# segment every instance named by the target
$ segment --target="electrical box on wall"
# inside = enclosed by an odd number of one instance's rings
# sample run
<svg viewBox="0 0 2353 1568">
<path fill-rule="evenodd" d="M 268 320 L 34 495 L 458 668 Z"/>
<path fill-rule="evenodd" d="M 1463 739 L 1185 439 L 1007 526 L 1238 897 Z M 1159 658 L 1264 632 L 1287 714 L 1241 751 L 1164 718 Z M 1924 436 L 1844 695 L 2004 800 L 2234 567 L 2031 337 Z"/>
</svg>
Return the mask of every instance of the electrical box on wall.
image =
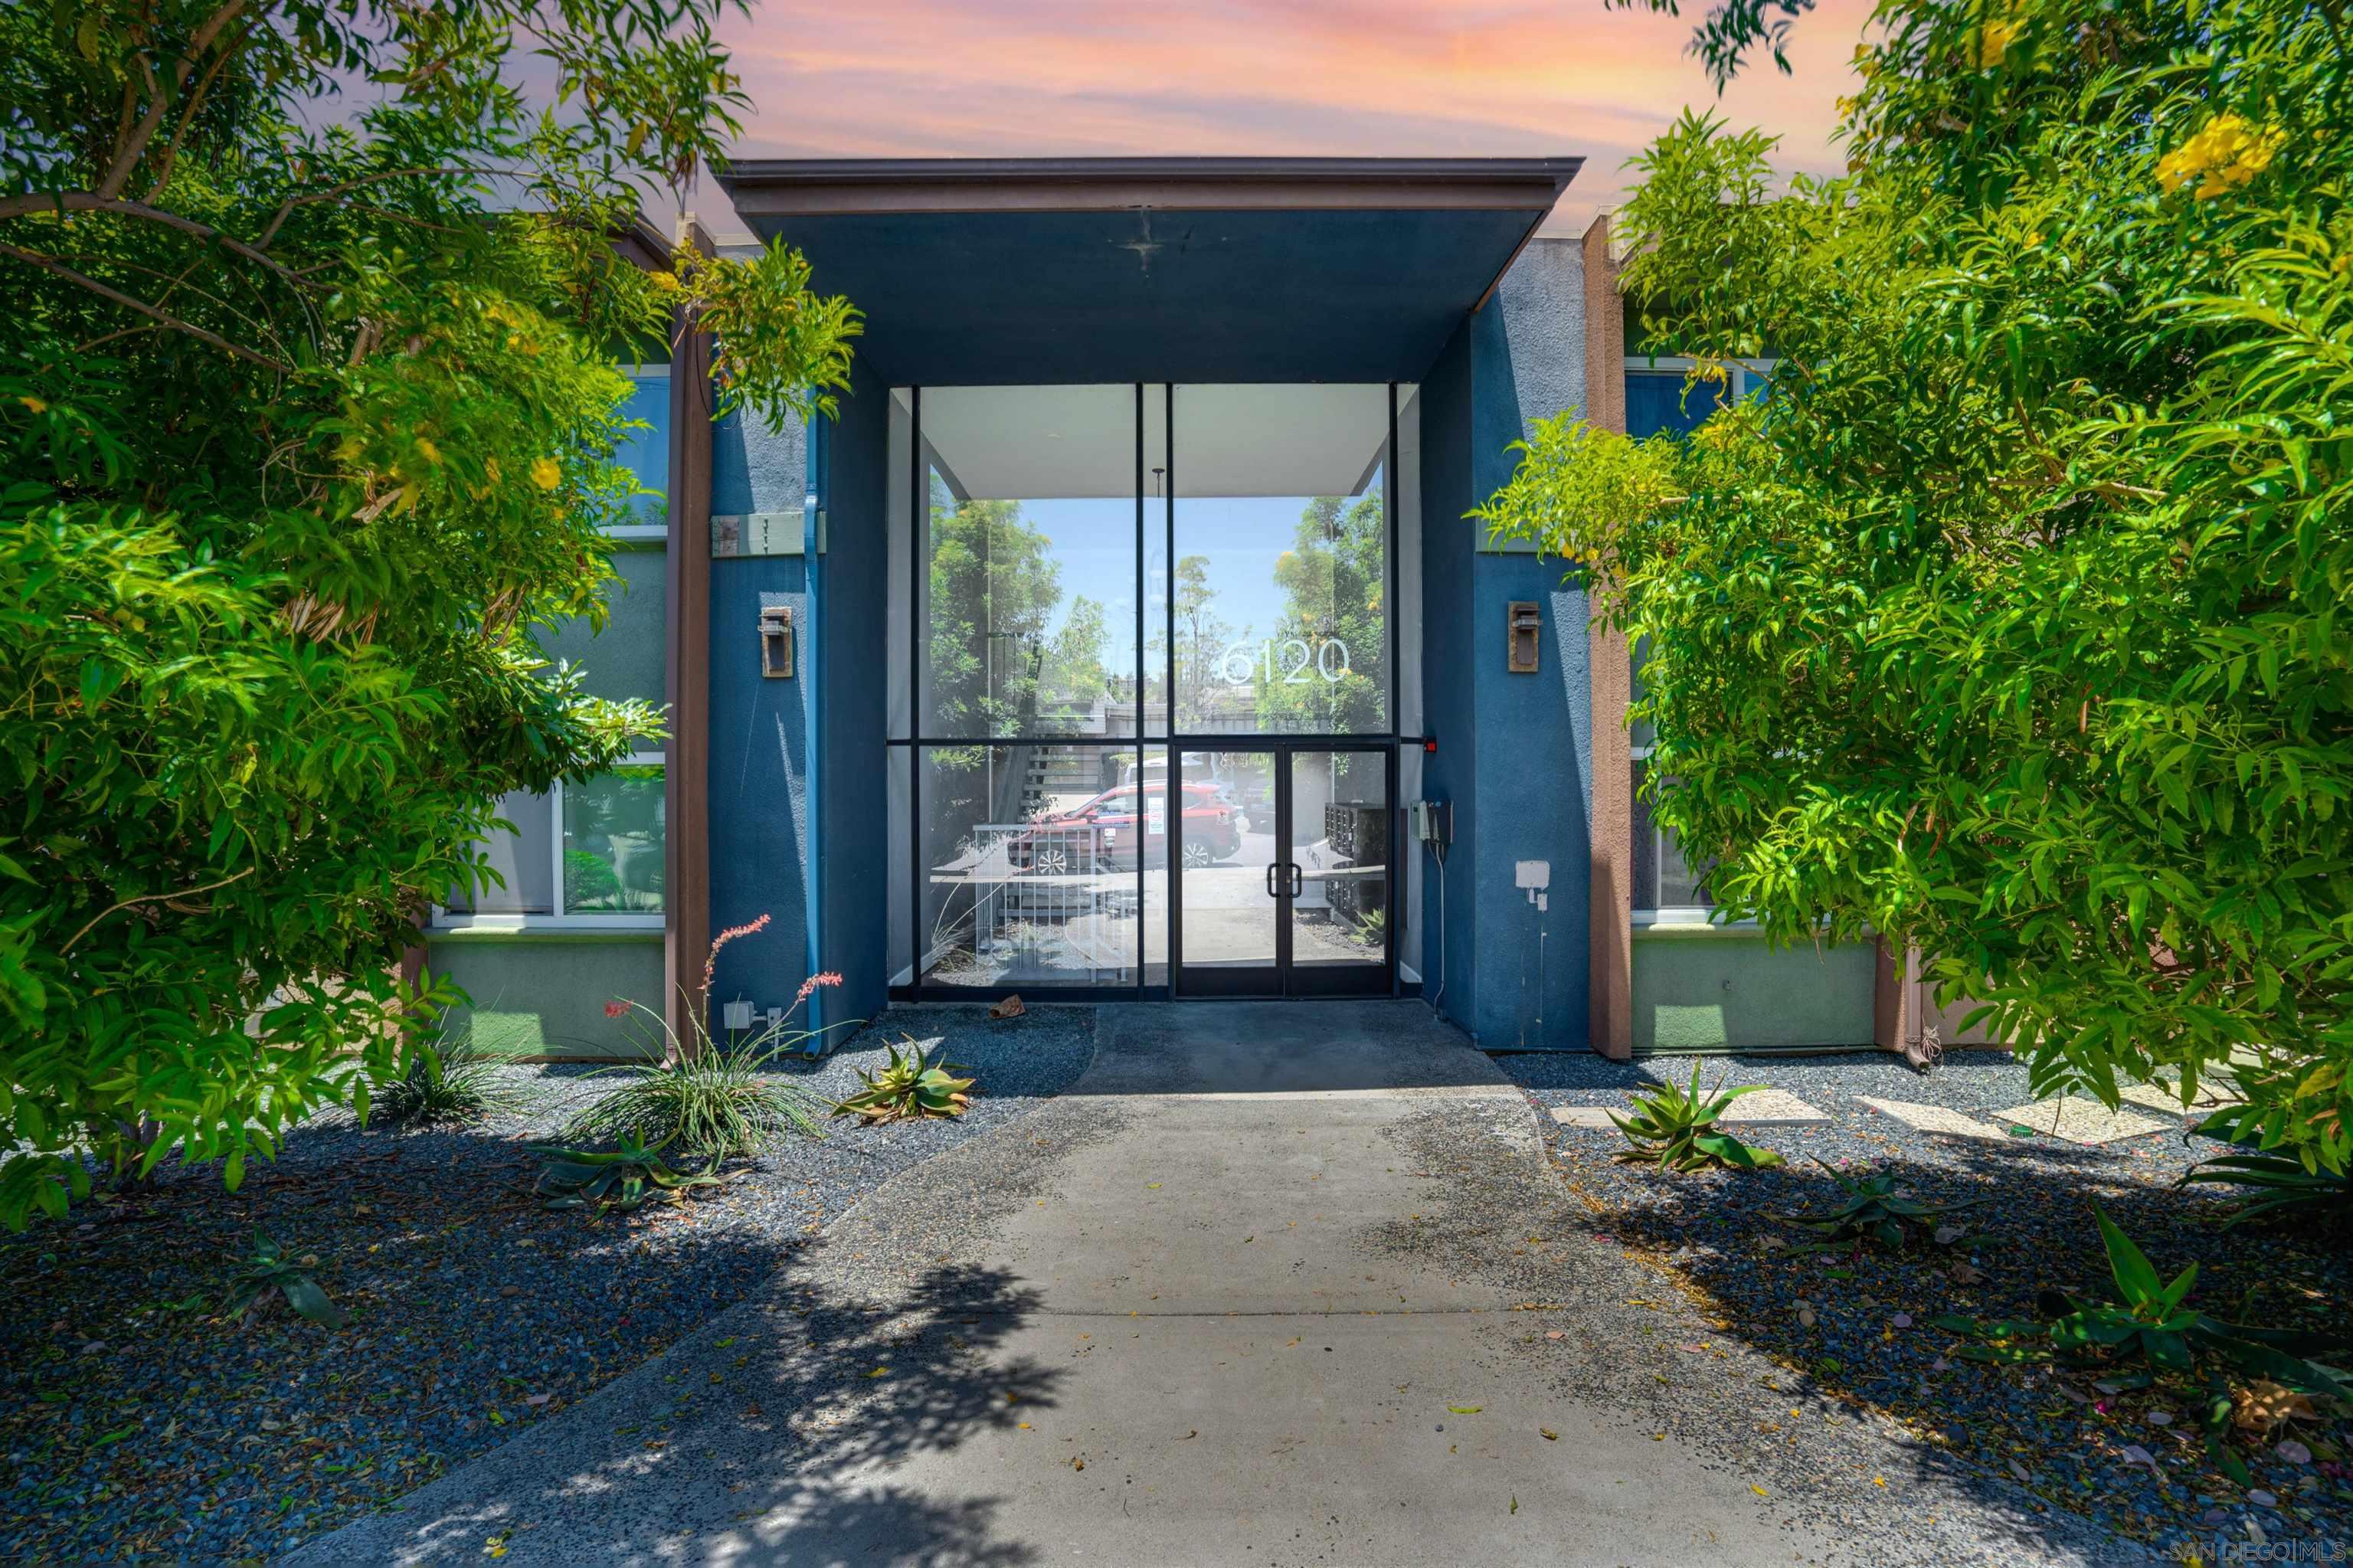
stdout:
<svg viewBox="0 0 2353 1568">
<path fill-rule="evenodd" d="M 1532 601 L 1513 601 L 1507 607 L 1507 671 L 1517 673 L 1533 673 L 1538 671 L 1542 619 L 1539 606 Z"/>
<path fill-rule="evenodd" d="M 1450 801 L 1419 800 L 1409 802 L 1407 809 L 1409 832 L 1417 842 L 1435 847 L 1442 847 L 1450 841 L 1451 831 L 1451 810 Z"/>
</svg>

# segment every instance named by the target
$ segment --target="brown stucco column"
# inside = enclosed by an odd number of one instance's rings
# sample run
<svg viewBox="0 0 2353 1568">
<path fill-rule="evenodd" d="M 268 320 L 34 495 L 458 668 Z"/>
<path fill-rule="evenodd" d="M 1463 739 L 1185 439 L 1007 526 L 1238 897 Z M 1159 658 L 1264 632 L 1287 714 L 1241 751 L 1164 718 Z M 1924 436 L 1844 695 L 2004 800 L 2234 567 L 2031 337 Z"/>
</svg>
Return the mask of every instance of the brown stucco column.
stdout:
<svg viewBox="0 0 2353 1568">
<path fill-rule="evenodd" d="M 677 1039 L 691 1049 L 696 1038 L 691 1020 L 710 944 L 710 876 L 707 776 L 710 727 L 709 683 L 712 443 L 710 340 L 691 320 L 681 323 L 671 358 L 665 687 L 669 724 L 665 779 L 665 1013 Z M 681 221 L 678 242 L 709 256 L 715 249 L 709 235 L 691 215 Z"/>
<path fill-rule="evenodd" d="M 1588 1036 L 1594 1050 L 1615 1060 L 1630 1059 L 1632 1042 L 1631 939 L 1633 831 L 1630 739 L 1624 716 L 1630 699 L 1630 662 L 1624 637 L 1595 621 L 1588 628 L 1592 788 L 1588 927 Z M 1622 432 L 1626 429 L 1623 313 L 1609 214 L 1597 217 L 1582 237 L 1586 340 L 1586 421 L 1597 428 Z"/>
</svg>

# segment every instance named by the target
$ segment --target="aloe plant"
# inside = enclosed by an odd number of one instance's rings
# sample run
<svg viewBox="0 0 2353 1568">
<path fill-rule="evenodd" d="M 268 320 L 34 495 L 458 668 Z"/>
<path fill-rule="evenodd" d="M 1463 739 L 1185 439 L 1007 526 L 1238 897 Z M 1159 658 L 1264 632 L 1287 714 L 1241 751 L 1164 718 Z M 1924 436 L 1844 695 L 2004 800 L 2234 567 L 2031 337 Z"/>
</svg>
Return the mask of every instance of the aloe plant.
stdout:
<svg viewBox="0 0 2353 1568">
<path fill-rule="evenodd" d="M 865 1087 L 837 1104 L 833 1115 L 859 1117 L 866 1126 L 898 1120 L 960 1117 L 968 1107 L 974 1078 L 953 1075 L 963 1068 L 938 1061 L 942 1039 L 919 1042 L 906 1035 L 904 1054 L 897 1044 L 889 1045 L 887 1064 L 877 1070 L 856 1069 Z"/>
<path fill-rule="evenodd" d="M 1940 1204 L 1926 1204 L 1897 1194 L 1895 1177 L 1883 1173 L 1859 1181 L 1832 1169 L 1818 1159 L 1814 1160 L 1846 1192 L 1846 1201 L 1824 1214 L 1779 1214 L 1782 1221 L 1813 1231 L 1829 1242 L 1868 1236 L 1895 1248 L 1904 1245 L 1908 1224 L 1928 1222 L 1982 1202 L 1975 1199 Z"/>
<path fill-rule="evenodd" d="M 304 1319 L 338 1330 L 350 1323 L 349 1312 L 330 1299 L 312 1276 L 319 1260 L 311 1254 L 290 1258 L 274 1239 L 257 1228 L 251 1250 L 241 1257 L 230 1255 L 240 1265 L 232 1277 L 229 1294 L 222 1311 L 244 1319 L 256 1313 L 274 1296 Z"/>
<path fill-rule="evenodd" d="M 1782 1157 L 1772 1150 L 1750 1148 L 1731 1133 L 1717 1130 L 1716 1122 L 1732 1101 L 1762 1086 L 1750 1085 L 1723 1091 L 1721 1081 L 1704 1097 L 1700 1090 L 1701 1064 L 1694 1063 L 1688 1090 L 1665 1081 L 1651 1095 L 1636 1097 L 1632 1112 L 1626 1118 L 1608 1113 L 1632 1147 L 1619 1152 L 1618 1159 L 1630 1162 L 1653 1162 L 1662 1170 L 1690 1171 L 1715 1165 L 1749 1170 L 1782 1165 Z"/>
<path fill-rule="evenodd" d="M 635 1133 L 624 1132 L 617 1137 L 617 1149 L 608 1151 L 577 1150 L 551 1145 L 532 1145 L 533 1151 L 547 1158 L 536 1188 L 550 1194 L 543 1206 L 552 1211 L 575 1208 L 593 1203 L 628 1213 L 656 1197 L 672 1202 L 682 1200 L 688 1189 L 718 1185 L 721 1179 L 708 1172 L 679 1172 L 669 1166 L 659 1152 L 671 1139 L 649 1145 Z"/>
</svg>

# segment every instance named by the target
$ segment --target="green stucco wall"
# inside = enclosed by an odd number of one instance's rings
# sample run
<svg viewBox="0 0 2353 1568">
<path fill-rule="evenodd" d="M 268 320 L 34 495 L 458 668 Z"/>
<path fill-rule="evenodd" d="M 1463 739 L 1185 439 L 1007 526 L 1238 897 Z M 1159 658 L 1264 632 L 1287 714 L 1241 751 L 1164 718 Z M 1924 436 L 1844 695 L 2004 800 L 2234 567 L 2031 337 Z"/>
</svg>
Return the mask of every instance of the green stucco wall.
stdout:
<svg viewBox="0 0 2353 1568">
<path fill-rule="evenodd" d="M 1875 944 L 1828 948 L 1771 948 L 1763 938 L 1720 930 L 1636 930 L 1632 948 L 1633 1049 L 1636 1053 L 1871 1045 L 1873 1042 L 1873 991 L 1878 958 Z"/>
<path fill-rule="evenodd" d="M 428 965 L 434 973 L 448 975 L 467 991 L 474 1004 L 451 1018 L 452 1026 L 470 1022 L 482 1044 L 500 1051 L 535 1056 L 618 1057 L 638 1053 L 641 1032 L 654 1023 L 640 1012 L 622 1021 L 605 1018 L 604 1006 L 610 999 L 640 1001 L 659 1011 L 664 975 L 661 934 L 654 931 L 639 938 L 444 934 L 428 942 Z"/>
</svg>

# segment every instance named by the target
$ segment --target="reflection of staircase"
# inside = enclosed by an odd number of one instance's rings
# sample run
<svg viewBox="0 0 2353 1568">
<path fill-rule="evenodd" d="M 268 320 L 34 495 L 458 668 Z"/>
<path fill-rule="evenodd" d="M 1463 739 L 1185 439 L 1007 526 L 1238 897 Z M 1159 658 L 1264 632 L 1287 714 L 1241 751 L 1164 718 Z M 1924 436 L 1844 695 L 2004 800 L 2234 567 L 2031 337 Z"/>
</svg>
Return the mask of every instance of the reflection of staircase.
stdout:
<svg viewBox="0 0 2353 1568">
<path fill-rule="evenodd" d="M 1047 806 L 1054 796 L 1092 796 L 1103 788 L 1100 749 L 1062 746 L 1039 746 L 1020 748 L 1026 755 L 1018 817 L 1025 820 Z"/>
</svg>

